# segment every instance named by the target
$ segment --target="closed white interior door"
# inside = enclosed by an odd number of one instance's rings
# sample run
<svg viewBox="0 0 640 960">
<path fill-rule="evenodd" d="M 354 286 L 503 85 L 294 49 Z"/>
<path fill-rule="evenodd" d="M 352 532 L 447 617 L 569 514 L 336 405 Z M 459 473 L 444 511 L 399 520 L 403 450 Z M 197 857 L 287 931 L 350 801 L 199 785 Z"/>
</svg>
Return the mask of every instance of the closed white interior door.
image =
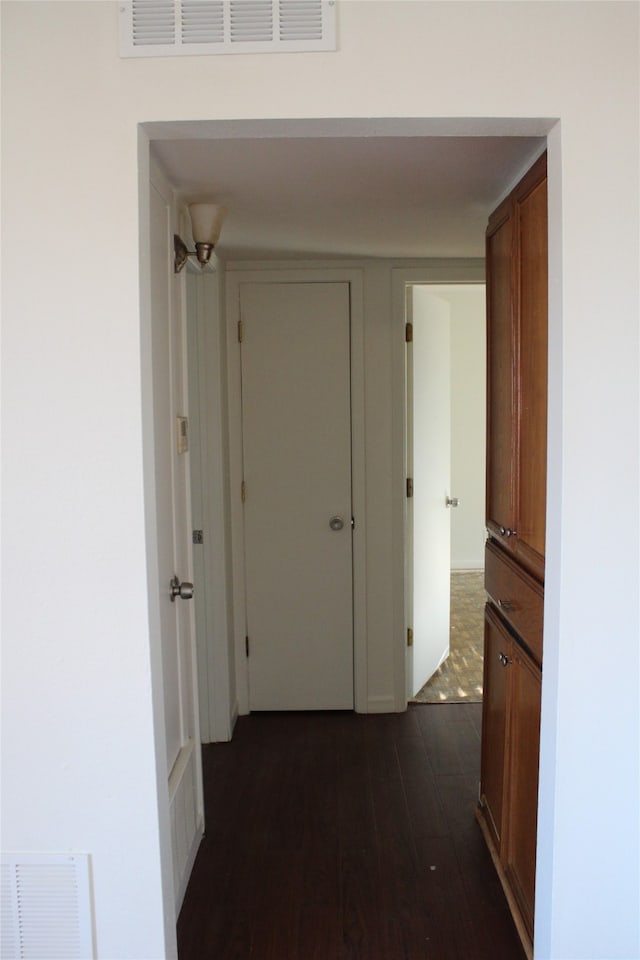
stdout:
<svg viewBox="0 0 640 960">
<path fill-rule="evenodd" d="M 412 696 L 418 692 L 449 654 L 450 608 L 450 511 L 446 498 L 450 496 L 451 455 L 450 322 L 450 307 L 447 302 L 431 293 L 427 286 L 414 286 L 413 291 L 412 396 L 413 444 L 413 662 Z"/>
<path fill-rule="evenodd" d="M 240 286 L 240 304 L 243 333 L 241 343 L 246 588 L 249 647 L 249 697 L 251 710 L 349 709 L 353 707 L 353 657 L 350 382 L 350 312 L 348 283 L 247 283 Z"/>
<path fill-rule="evenodd" d="M 203 810 L 198 721 L 193 600 L 188 598 L 192 579 L 189 456 L 186 443 L 179 449 L 180 419 L 187 415 L 186 372 L 186 345 L 184 317 L 180 307 L 180 282 L 171 271 L 171 200 L 152 185 L 150 192 L 151 280 L 151 328 L 154 429 L 153 443 L 155 516 L 154 520 L 157 548 L 160 630 L 166 751 L 167 787 L 171 820 L 174 895 L 177 913 L 181 905 L 193 860 L 203 829 Z M 171 582 L 175 577 L 184 585 L 183 598 L 172 596 Z"/>
</svg>

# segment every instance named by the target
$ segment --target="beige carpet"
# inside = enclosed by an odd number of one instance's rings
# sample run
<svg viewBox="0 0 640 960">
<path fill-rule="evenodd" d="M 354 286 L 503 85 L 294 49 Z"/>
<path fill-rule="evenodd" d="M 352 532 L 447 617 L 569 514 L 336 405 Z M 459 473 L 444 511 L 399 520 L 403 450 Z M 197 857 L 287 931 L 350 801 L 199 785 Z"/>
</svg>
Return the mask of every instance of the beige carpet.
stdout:
<svg viewBox="0 0 640 960">
<path fill-rule="evenodd" d="M 414 698 L 412 702 L 427 703 L 450 702 L 480 702 L 482 698 L 483 632 L 483 614 L 485 599 L 483 570 L 473 571 L 451 572 L 451 586 L 450 653 L 448 658 Z"/>
</svg>

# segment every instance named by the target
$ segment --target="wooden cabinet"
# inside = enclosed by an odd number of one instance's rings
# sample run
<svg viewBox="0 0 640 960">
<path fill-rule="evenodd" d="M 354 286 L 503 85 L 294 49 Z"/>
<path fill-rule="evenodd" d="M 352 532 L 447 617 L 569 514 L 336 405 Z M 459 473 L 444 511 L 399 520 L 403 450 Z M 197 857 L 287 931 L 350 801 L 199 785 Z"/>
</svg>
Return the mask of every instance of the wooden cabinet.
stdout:
<svg viewBox="0 0 640 960">
<path fill-rule="evenodd" d="M 530 944 L 533 939 L 537 813 L 539 734 L 541 669 L 512 635 L 492 604 L 488 602 L 485 613 L 485 642 L 481 801 L 484 825 L 519 925 Z"/>
<path fill-rule="evenodd" d="M 499 855 L 502 851 L 503 829 L 505 806 L 504 790 L 509 775 L 506 766 L 508 737 L 510 692 L 509 685 L 510 673 L 505 669 L 506 663 L 505 658 L 513 659 L 512 638 L 488 603 L 485 612 L 483 682 L 483 706 L 481 803 L 486 816 L 486 823 Z"/>
<path fill-rule="evenodd" d="M 541 677 L 543 644 L 546 483 L 547 364 L 547 212 L 546 155 L 540 158 L 490 218 L 487 233 L 487 539 L 485 565 L 486 608 L 481 787 L 478 817 L 489 846 L 526 951 L 532 957 L 534 909 Z"/>
<path fill-rule="evenodd" d="M 524 650 L 514 643 L 511 662 L 504 668 L 510 675 L 510 724 L 508 748 L 508 815 L 506 844 L 502 854 L 508 880 L 521 913 L 529 937 L 533 940 L 537 822 L 538 770 L 541 691 L 541 671 Z"/>
<path fill-rule="evenodd" d="M 543 612 L 544 590 L 543 585 L 530 575 L 494 541 L 490 540 L 486 544 L 485 559 L 485 588 L 491 600 L 499 610 L 503 618 L 527 649 L 539 666 L 542 663 Z"/>
<path fill-rule="evenodd" d="M 487 379 L 488 401 L 487 439 L 487 526 L 490 534 L 540 580 L 544 579 L 546 488 L 547 351 L 547 214 L 546 159 L 545 154 L 536 163 L 512 193 L 491 216 L 487 232 Z"/>
</svg>

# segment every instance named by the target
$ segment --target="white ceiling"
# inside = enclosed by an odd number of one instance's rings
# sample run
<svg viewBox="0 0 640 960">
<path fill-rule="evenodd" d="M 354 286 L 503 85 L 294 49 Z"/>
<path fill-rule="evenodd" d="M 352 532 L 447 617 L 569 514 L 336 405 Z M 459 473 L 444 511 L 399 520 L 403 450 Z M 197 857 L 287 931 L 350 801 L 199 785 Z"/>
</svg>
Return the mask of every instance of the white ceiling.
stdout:
<svg viewBox="0 0 640 960">
<path fill-rule="evenodd" d="M 222 137 L 153 138 L 153 152 L 183 200 L 214 199 L 228 207 L 228 214 L 216 252 L 223 259 L 370 257 L 409 258 L 484 257 L 484 233 L 488 215 L 542 149 L 545 140 L 538 136 L 312 136 L 233 136 L 228 132 Z"/>
</svg>

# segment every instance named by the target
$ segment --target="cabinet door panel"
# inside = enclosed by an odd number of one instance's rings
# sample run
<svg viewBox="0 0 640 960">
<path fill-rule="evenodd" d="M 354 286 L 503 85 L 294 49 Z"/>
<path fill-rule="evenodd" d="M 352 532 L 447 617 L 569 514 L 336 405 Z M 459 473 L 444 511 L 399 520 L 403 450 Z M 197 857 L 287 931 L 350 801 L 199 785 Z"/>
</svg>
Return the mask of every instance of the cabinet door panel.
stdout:
<svg viewBox="0 0 640 960">
<path fill-rule="evenodd" d="M 506 870 L 530 936 L 533 937 L 537 823 L 540 709 L 541 701 L 541 672 L 529 657 L 515 645 L 511 675 L 511 690 L 512 702 L 511 717 L 508 839 L 506 845 Z"/>
<path fill-rule="evenodd" d="M 502 847 L 506 806 L 505 790 L 508 780 L 506 765 L 509 730 L 509 714 L 508 710 L 510 670 L 502 657 L 512 661 L 512 639 L 488 603 L 485 608 L 485 632 L 484 655 L 482 753 L 481 768 L 481 799 L 487 815 L 488 825 L 499 853 Z"/>
<path fill-rule="evenodd" d="M 525 571 L 515 558 L 509 556 L 499 549 L 493 540 L 488 540 L 485 552 L 485 588 L 487 593 L 499 609 L 504 618 L 522 640 L 538 664 L 542 663 L 543 619 L 544 588 L 537 580 Z"/>
<path fill-rule="evenodd" d="M 516 201 L 516 221 L 518 230 L 519 268 L 517 277 L 519 329 L 518 386 L 518 413 L 517 502 L 516 511 L 517 539 L 514 544 L 515 550 L 527 566 L 543 580 L 544 573 L 546 490 L 547 393 L 547 200 L 546 179 L 543 179 Z"/>
<path fill-rule="evenodd" d="M 500 528 L 514 528 L 514 417 L 514 386 L 512 302 L 512 256 L 513 222 L 508 205 L 497 209 L 487 232 L 487 490 L 486 514 L 488 527 L 495 535 L 500 535 Z"/>
</svg>

